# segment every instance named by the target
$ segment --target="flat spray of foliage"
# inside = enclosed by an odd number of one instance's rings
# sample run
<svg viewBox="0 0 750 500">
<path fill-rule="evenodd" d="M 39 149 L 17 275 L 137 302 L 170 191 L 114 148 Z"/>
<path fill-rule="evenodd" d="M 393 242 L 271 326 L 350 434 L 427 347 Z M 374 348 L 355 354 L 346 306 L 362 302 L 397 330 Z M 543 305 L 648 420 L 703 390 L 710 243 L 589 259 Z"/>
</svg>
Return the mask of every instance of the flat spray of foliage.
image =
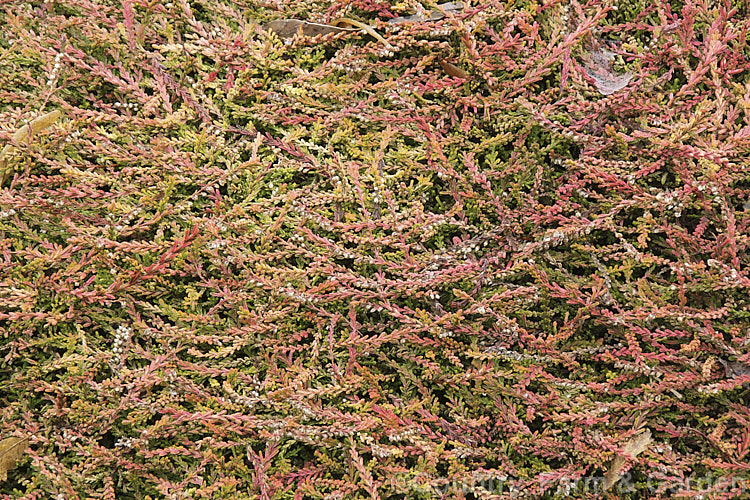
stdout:
<svg viewBox="0 0 750 500">
<path fill-rule="evenodd" d="M 606 486 L 611 498 L 706 495 L 741 498 L 750 482 L 750 336 L 750 55 L 747 6 L 740 0 L 502 0 L 454 2 L 445 8 L 405 1 L 49 0 L 0 2 L 0 142 L 4 180 L 0 192 L 0 439 L 29 439 L 4 465 L 0 493 L 10 498 L 392 498 L 589 497 Z M 300 20 L 300 30 L 279 34 L 262 26 L 284 19 Z M 314 37 L 302 35 L 313 23 L 323 26 Z M 688 478 L 714 478 L 697 487 Z"/>
</svg>

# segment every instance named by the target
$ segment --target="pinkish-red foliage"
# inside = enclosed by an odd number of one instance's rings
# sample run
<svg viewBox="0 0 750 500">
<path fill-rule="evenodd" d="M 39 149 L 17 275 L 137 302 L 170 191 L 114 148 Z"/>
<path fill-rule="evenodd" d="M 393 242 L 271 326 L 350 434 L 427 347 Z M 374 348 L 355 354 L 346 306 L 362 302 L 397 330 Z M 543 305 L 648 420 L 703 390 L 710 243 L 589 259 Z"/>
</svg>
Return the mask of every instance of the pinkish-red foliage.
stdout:
<svg viewBox="0 0 750 500">
<path fill-rule="evenodd" d="M 741 1 L 469 1 L 431 18 L 427 2 L 419 21 L 404 20 L 419 7 L 378 1 L 277 2 L 52 0 L 41 2 L 0 2 L 0 125 L 8 178 L 0 189 L 0 436 L 29 436 L 31 447 L 0 488 L 10 498 L 452 498 L 595 496 L 616 457 L 627 459 L 611 495 L 743 497 L 748 492 L 750 345 L 750 230 L 750 71 L 747 6 Z M 260 25 L 284 17 L 326 24 L 342 16 L 372 24 L 388 45 L 361 31 L 281 40 Z M 65 112 L 57 124 L 20 142 L 12 137 L 24 123 L 54 108 Z M 637 457 L 627 453 L 628 442 L 647 428 L 653 439 Z"/>
</svg>

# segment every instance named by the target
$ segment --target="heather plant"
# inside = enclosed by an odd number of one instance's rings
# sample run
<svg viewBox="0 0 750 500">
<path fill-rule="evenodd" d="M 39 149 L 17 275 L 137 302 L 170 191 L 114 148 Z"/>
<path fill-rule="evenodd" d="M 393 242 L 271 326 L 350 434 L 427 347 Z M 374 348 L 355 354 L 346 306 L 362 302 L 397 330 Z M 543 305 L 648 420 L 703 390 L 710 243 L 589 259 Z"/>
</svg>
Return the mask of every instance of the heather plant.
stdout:
<svg viewBox="0 0 750 500">
<path fill-rule="evenodd" d="M 460 3 L 290 0 L 284 2 L 49 0 L 0 3 L 0 256 L 0 478 L 0 491 L 6 498 L 589 498 L 670 497 L 742 498 L 748 490 L 750 343 L 748 254 L 750 213 L 750 71 L 747 6 L 740 0 L 633 1 L 527 0 Z M 325 26 L 314 36 L 270 29 L 284 18 Z"/>
</svg>

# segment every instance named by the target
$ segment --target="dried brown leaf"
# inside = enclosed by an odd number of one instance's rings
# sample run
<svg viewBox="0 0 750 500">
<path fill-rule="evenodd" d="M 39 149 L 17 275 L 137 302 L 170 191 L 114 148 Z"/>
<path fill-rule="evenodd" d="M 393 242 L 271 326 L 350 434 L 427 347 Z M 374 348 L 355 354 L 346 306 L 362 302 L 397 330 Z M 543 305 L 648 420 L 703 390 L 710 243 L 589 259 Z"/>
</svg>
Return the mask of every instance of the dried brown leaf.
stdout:
<svg viewBox="0 0 750 500">
<path fill-rule="evenodd" d="M 331 22 L 331 24 L 323 24 L 291 19 L 278 20 L 267 23 L 262 27 L 266 30 L 274 32 L 282 39 L 290 39 L 300 32 L 305 36 L 312 37 L 336 33 L 354 32 L 362 30 L 371 35 L 390 49 L 392 49 L 391 45 L 371 27 L 365 24 L 355 20 L 347 18 L 341 18 Z"/>
<path fill-rule="evenodd" d="M 13 135 L 13 142 L 19 143 L 25 139 L 29 139 L 39 132 L 47 128 L 56 122 L 63 113 L 59 110 L 55 110 L 33 120 L 29 123 L 19 128 Z M 8 144 L 0 152 L 0 185 L 4 181 L 7 174 L 7 158 L 15 150 L 15 146 Z"/>
<path fill-rule="evenodd" d="M 398 24 L 429 21 L 437 21 L 444 18 L 446 13 L 458 12 L 463 9 L 463 2 L 447 2 L 437 6 L 439 10 L 424 11 L 408 16 L 398 17 L 388 20 L 388 23 L 394 24 Z"/>
<path fill-rule="evenodd" d="M 733 379 L 743 375 L 750 375 L 750 366 L 740 362 L 735 362 L 731 361 L 719 360 L 725 369 L 725 373 L 727 377 Z"/>
<path fill-rule="evenodd" d="M 625 464 L 628 456 L 634 458 L 647 449 L 652 440 L 652 436 L 650 430 L 646 430 L 630 439 L 624 446 L 621 454 L 614 459 L 605 477 L 604 491 L 606 491 L 619 481 L 622 475 L 621 471 Z"/>
<path fill-rule="evenodd" d="M 725 376 L 730 379 L 734 379 L 746 375 L 750 375 L 750 366 L 744 363 L 740 362 L 733 361 L 719 360 L 724 368 L 725 372 Z M 743 383 L 743 387 L 746 388 L 750 387 L 750 383 L 745 382 L 747 383 Z"/>
<path fill-rule="evenodd" d="M 8 471 L 15 467 L 17 461 L 23 456 L 25 451 L 29 447 L 29 442 L 28 438 L 11 437 L 0 441 L 0 482 L 6 480 Z"/>
<path fill-rule="evenodd" d="M 629 83 L 633 76 L 633 74 L 629 72 L 619 74 L 614 72 L 613 63 L 615 53 L 608 50 L 598 41 L 593 41 L 589 43 L 590 49 L 586 56 L 584 64 L 584 70 L 587 75 L 594 80 L 595 85 L 601 94 L 605 95 L 609 95 L 623 88 Z"/>
<path fill-rule="evenodd" d="M 469 78 L 470 75 L 465 71 L 458 67 L 448 62 L 443 60 L 438 60 L 439 63 L 444 72 L 450 76 L 462 78 Z"/>
<path fill-rule="evenodd" d="M 339 18 L 339 19 L 332 21 L 331 25 L 338 27 L 342 26 L 347 27 L 355 27 L 361 29 L 385 45 L 387 48 L 392 50 L 393 48 L 390 43 L 386 40 L 380 35 L 370 26 L 355 20 L 348 18 Z"/>
<path fill-rule="evenodd" d="M 63 112 L 57 109 L 33 120 L 17 130 L 13 135 L 13 142 L 18 143 L 28 138 L 34 137 L 34 135 L 47 128 L 58 120 Z M 7 157 L 15 150 L 15 146 L 8 144 L 0 153 L 0 173 L 4 172 L 8 166 L 8 161 Z"/>
<path fill-rule="evenodd" d="M 273 20 L 262 27 L 267 31 L 271 31 L 275 33 L 282 39 L 289 39 L 296 35 L 299 31 L 305 36 L 312 37 L 334 33 L 351 32 L 356 30 L 348 28 L 334 26 L 292 19 Z"/>
</svg>

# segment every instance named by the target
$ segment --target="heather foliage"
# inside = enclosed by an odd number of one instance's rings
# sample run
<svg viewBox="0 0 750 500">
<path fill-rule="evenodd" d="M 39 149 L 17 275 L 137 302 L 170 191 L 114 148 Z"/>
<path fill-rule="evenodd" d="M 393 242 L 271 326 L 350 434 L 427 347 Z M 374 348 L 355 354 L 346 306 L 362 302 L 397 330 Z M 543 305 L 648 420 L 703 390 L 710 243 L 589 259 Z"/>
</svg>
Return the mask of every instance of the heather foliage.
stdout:
<svg viewBox="0 0 750 500">
<path fill-rule="evenodd" d="M 702 494 L 737 497 L 749 476 L 750 174 L 750 54 L 746 5 L 741 1 L 473 0 L 443 16 L 415 15 L 416 3 L 369 0 L 256 2 L 242 1 L 49 0 L 0 3 L 0 131 L 5 179 L 0 191 L 0 438 L 28 438 L 29 447 L 0 486 L 0 493 L 21 498 L 480 498 L 492 495 L 586 496 L 566 480 L 591 477 L 624 478 L 637 495 L 694 494 L 685 477 L 721 478 L 703 485 Z M 286 18 L 326 24 L 342 16 L 372 25 L 389 45 L 360 30 L 282 39 L 261 24 Z M 27 123 L 56 109 L 63 114 L 44 130 L 15 134 Z"/>
</svg>

